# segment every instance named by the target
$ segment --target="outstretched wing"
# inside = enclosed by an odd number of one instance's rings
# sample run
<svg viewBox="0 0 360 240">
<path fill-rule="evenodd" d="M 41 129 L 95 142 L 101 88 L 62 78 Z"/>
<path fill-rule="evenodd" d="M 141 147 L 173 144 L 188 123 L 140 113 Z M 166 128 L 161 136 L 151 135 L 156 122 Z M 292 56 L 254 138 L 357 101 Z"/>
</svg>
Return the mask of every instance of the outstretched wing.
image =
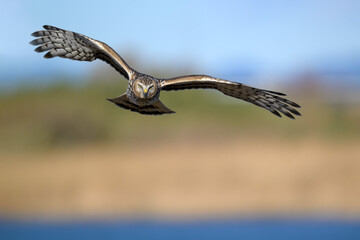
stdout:
<svg viewBox="0 0 360 240">
<path fill-rule="evenodd" d="M 92 61 L 96 59 L 102 60 L 108 63 L 126 78 L 130 79 L 134 71 L 127 64 L 111 47 L 104 43 L 91 38 L 84 35 L 47 25 L 43 25 L 44 29 L 33 33 L 32 36 L 39 37 L 29 43 L 33 45 L 41 45 L 34 50 L 37 52 L 42 52 L 49 51 L 43 56 L 46 58 L 52 58 L 57 56 L 74 60 L 85 61 Z"/>
<path fill-rule="evenodd" d="M 174 90 L 178 90 L 200 88 L 207 88 L 219 90 L 226 95 L 247 101 L 260 107 L 264 108 L 279 117 L 281 117 L 280 112 L 290 118 L 294 119 L 293 115 L 302 116 L 295 108 L 300 108 L 299 105 L 280 96 L 287 96 L 282 93 L 254 88 L 243 84 L 220 79 L 219 79 L 204 75 L 189 75 L 168 79 L 163 79 L 161 82 L 161 90 L 169 91 Z"/>
</svg>

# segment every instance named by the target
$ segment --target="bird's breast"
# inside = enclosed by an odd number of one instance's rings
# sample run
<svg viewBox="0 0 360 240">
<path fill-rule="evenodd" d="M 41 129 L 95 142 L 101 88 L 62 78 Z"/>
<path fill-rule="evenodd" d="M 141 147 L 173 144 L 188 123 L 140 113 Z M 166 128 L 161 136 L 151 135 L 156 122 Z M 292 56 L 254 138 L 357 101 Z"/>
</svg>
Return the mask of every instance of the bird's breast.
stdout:
<svg viewBox="0 0 360 240">
<path fill-rule="evenodd" d="M 159 94 L 156 94 L 154 97 L 150 98 L 142 98 L 136 95 L 131 88 L 128 88 L 127 93 L 127 95 L 130 101 L 135 104 L 139 106 L 151 105 L 159 100 Z"/>
</svg>

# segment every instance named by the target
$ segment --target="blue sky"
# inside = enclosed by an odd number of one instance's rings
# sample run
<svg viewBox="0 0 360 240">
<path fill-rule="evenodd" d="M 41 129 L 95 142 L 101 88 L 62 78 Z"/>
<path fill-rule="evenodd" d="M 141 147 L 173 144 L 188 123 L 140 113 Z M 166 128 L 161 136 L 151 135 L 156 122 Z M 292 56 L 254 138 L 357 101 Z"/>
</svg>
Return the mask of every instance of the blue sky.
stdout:
<svg viewBox="0 0 360 240">
<path fill-rule="evenodd" d="M 82 33 L 99 40 L 106 42 L 126 58 L 134 58 L 133 66 L 141 71 L 148 69 L 153 65 L 175 68 L 180 65 L 191 66 L 198 72 L 213 74 L 220 73 L 228 68 L 253 68 L 261 74 L 285 74 L 305 69 L 330 59 L 360 59 L 360 0 L 304 0 L 282 1 L 267 0 L 211 1 L 109 1 L 105 0 L 99 1 L 31 1 L 19 0 L 7 1 L 1 0 L 0 5 L 0 27 L 1 31 L 0 46 L 0 78 L 13 77 L 63 74 L 78 75 L 91 71 L 97 63 L 77 62 L 61 59 L 44 60 L 41 55 L 33 52 L 33 47 L 27 43 L 32 40 L 30 34 L 47 24 Z"/>
</svg>

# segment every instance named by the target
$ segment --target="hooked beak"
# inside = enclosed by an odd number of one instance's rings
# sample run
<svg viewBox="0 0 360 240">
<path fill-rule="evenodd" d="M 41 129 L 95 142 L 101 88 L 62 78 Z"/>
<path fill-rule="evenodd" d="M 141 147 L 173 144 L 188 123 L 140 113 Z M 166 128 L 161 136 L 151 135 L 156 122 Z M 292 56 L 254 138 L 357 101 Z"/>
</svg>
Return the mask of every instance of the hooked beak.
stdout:
<svg viewBox="0 0 360 240">
<path fill-rule="evenodd" d="M 143 93 L 144 93 L 144 97 L 147 98 L 148 94 L 148 88 L 144 88 Z"/>
</svg>

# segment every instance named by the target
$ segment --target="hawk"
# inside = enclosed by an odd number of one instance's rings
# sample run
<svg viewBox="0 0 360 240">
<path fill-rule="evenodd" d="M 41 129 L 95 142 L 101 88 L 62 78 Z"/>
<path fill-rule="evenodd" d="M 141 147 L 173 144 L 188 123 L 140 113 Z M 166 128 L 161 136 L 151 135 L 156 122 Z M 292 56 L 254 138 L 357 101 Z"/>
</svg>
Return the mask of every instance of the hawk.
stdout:
<svg viewBox="0 0 360 240">
<path fill-rule="evenodd" d="M 220 79 L 205 75 L 189 75 L 166 79 L 155 78 L 149 75 L 138 72 L 130 67 L 113 49 L 106 44 L 102 42 L 81 34 L 47 25 L 43 25 L 45 30 L 36 31 L 31 35 L 37 38 L 29 43 L 33 45 L 40 45 L 34 50 L 37 52 L 48 52 L 43 56 L 46 58 L 61 57 L 81 61 L 92 61 L 96 59 L 102 60 L 109 64 L 129 81 L 126 93 L 116 98 L 107 99 L 120 107 L 143 114 L 158 115 L 176 113 L 164 105 L 159 99 L 160 91 L 166 91 L 203 88 L 214 89 L 219 91 L 228 96 L 238 98 L 263 108 L 269 111 L 275 115 L 281 118 L 281 113 L 290 118 L 294 119 L 293 115 L 302 116 L 295 108 L 301 108 L 298 104 L 284 98 L 285 94 L 279 92 L 260 89 L 248 86 L 241 83 Z"/>
</svg>

